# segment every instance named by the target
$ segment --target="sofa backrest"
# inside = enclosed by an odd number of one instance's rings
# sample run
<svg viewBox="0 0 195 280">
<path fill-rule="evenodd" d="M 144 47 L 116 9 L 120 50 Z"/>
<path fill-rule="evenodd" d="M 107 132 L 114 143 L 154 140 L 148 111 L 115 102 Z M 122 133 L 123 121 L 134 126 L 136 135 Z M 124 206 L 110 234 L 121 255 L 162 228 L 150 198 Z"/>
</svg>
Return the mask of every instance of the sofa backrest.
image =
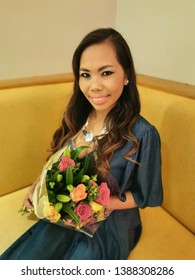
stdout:
<svg viewBox="0 0 195 280">
<path fill-rule="evenodd" d="M 31 184 L 40 173 L 43 165 L 48 155 L 47 149 L 49 148 L 53 133 L 60 125 L 62 115 L 72 92 L 73 82 L 62 82 L 45 85 L 26 86 L 0 90 L 0 188 L 0 196 L 11 192 Z M 163 208 L 172 215 L 195 234 L 195 173 L 194 169 L 195 157 L 195 99 L 184 97 L 177 95 L 139 85 L 139 89 L 142 106 L 141 114 L 157 127 L 161 137 L 162 149 L 162 167 L 164 194 Z"/>
<path fill-rule="evenodd" d="M 151 123 L 155 125 L 159 132 L 161 137 L 162 151 L 162 171 L 163 177 L 164 197 L 163 208 L 167 211 L 195 234 L 195 99 L 184 97 L 145 87 L 139 85 L 139 89 L 142 106 L 142 115 L 148 119 Z"/>
<path fill-rule="evenodd" d="M 7 89 L 1 89 L 0 92 L 0 175 L 0 196 L 32 184 L 40 173 L 47 157 L 49 154 L 47 150 L 49 149 L 53 134 L 60 125 L 61 119 L 65 108 L 72 92 L 73 82 L 64 83 L 35 86 L 30 86 Z"/>
</svg>

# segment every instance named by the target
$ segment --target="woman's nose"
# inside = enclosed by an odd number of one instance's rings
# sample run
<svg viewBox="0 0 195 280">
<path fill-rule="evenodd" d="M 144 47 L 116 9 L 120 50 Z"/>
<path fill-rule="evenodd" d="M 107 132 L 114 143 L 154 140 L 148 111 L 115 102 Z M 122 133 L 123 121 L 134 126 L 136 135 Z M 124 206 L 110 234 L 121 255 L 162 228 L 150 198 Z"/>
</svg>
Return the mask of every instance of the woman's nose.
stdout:
<svg viewBox="0 0 195 280">
<path fill-rule="evenodd" d="M 103 87 L 102 83 L 101 78 L 97 77 L 93 77 L 91 81 L 91 91 L 94 91 L 92 92 L 97 91 L 101 91 Z"/>
</svg>

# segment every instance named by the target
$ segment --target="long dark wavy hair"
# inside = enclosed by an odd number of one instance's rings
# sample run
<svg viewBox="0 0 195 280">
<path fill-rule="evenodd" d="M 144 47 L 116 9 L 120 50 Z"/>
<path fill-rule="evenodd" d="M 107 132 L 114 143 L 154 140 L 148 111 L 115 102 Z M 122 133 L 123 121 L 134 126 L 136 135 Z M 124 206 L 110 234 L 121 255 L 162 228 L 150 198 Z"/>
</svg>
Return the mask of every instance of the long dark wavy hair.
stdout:
<svg viewBox="0 0 195 280">
<path fill-rule="evenodd" d="M 126 140 L 131 141 L 133 145 L 133 149 L 123 156 L 131 161 L 131 155 L 135 153 L 138 148 L 138 144 L 137 140 L 132 133 L 132 129 L 140 112 L 140 101 L 136 83 L 136 76 L 132 56 L 128 44 L 119 32 L 111 28 L 101 28 L 93 31 L 86 35 L 76 49 L 73 56 L 72 62 L 72 66 L 75 79 L 74 84 L 73 94 L 64 113 L 61 125 L 61 127 L 55 132 L 51 146 L 51 152 L 52 154 L 59 150 L 62 146 L 79 132 L 85 123 L 89 115 L 93 108 L 80 89 L 79 84 L 79 79 L 80 59 L 83 52 L 89 46 L 100 43 L 106 40 L 112 43 L 115 49 L 118 62 L 120 63 L 129 81 L 128 85 L 124 86 L 123 91 L 115 106 L 108 114 L 105 121 L 107 130 L 109 131 L 106 135 L 97 141 L 97 148 L 98 156 L 96 162 L 96 170 L 103 178 L 110 169 L 110 160 L 112 159 L 114 152 L 124 144 Z"/>
</svg>

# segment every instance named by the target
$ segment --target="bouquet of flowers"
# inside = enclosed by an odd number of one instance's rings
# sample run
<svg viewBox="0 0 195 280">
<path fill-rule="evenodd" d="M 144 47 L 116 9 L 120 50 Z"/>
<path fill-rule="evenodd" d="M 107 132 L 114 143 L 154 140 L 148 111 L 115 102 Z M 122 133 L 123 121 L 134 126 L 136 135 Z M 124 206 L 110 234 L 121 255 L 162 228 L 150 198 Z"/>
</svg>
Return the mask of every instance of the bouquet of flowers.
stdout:
<svg viewBox="0 0 195 280">
<path fill-rule="evenodd" d="M 67 227 L 69 227 L 82 232 L 92 237 L 102 221 L 108 216 L 106 205 L 108 204 L 110 197 L 110 190 L 106 182 L 97 183 L 97 175 L 91 175 L 87 174 L 89 163 L 89 159 L 88 155 L 86 156 L 83 165 L 78 157 L 81 151 L 88 146 L 82 146 L 72 151 L 71 151 L 69 147 L 66 147 L 54 154 L 46 164 L 43 169 L 40 180 L 36 186 L 33 198 L 34 212 L 38 218 L 45 219 L 53 223 Z"/>
</svg>

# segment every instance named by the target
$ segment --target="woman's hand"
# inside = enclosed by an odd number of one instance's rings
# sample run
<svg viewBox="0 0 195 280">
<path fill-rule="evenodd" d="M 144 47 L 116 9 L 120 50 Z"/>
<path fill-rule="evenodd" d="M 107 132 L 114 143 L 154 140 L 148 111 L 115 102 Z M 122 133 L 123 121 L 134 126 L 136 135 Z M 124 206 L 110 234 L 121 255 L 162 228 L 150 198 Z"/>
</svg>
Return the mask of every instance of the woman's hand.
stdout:
<svg viewBox="0 0 195 280">
<path fill-rule="evenodd" d="M 128 192 L 125 192 L 126 200 L 124 202 L 119 199 L 119 198 L 115 196 L 111 197 L 108 203 L 107 208 L 109 211 L 116 210 L 120 210 L 133 208 L 137 207 L 137 205 L 135 201 L 131 192 L 130 191 L 126 191 Z"/>
<path fill-rule="evenodd" d="M 33 208 L 32 199 L 34 191 L 35 190 L 30 188 L 33 186 L 31 186 L 28 191 L 24 198 L 23 205 L 26 210 L 26 208 L 29 209 Z"/>
<path fill-rule="evenodd" d="M 30 186 L 27 193 L 24 198 L 23 205 L 24 208 L 27 209 L 32 209 L 33 207 L 32 198 L 33 200 L 33 194 L 36 186 L 40 178 L 39 176 L 36 181 Z"/>
</svg>

